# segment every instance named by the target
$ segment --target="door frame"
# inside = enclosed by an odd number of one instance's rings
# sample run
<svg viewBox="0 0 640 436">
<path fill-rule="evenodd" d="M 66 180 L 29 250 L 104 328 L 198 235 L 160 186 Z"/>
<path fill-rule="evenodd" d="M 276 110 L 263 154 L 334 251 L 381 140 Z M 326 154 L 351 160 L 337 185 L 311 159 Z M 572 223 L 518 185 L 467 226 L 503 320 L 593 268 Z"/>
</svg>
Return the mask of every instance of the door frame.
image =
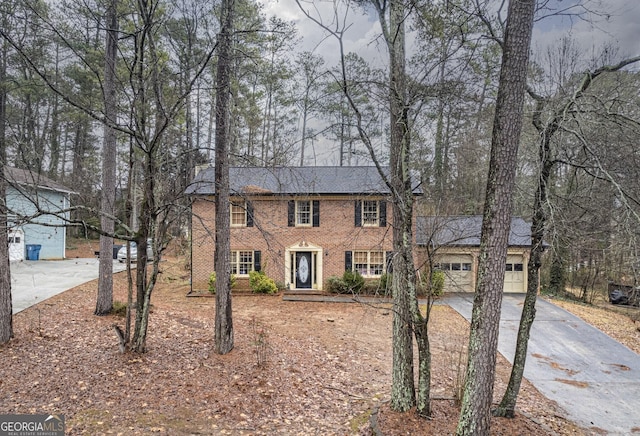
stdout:
<svg viewBox="0 0 640 436">
<path fill-rule="evenodd" d="M 311 252 L 311 258 L 310 272 L 312 281 L 311 288 L 300 288 L 300 290 L 322 290 L 323 286 L 323 263 L 324 251 L 321 247 L 302 240 L 302 241 L 286 248 L 284 253 L 285 275 L 287 288 L 291 290 L 297 289 L 295 280 L 296 276 L 296 272 L 295 253 L 300 252 Z"/>
<path fill-rule="evenodd" d="M 25 241 L 24 237 L 25 235 L 23 230 L 19 228 L 14 229 L 9 229 L 8 233 L 8 237 L 10 241 L 16 238 L 20 238 L 20 242 L 10 242 L 8 247 L 9 261 L 21 261 L 25 260 Z"/>
</svg>

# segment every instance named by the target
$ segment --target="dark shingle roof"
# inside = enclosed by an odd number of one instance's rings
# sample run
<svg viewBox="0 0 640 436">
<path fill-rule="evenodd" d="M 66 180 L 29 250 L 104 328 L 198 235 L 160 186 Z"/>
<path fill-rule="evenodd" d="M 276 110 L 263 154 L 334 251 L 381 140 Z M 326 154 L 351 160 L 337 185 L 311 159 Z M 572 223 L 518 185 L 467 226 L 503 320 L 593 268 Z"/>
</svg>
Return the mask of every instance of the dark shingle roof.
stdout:
<svg viewBox="0 0 640 436">
<path fill-rule="evenodd" d="M 482 216 L 452 216 L 450 217 L 418 217 L 416 221 L 416 241 L 418 245 L 451 246 L 479 246 L 482 226 Z M 512 217 L 509 239 L 509 246 L 531 246 L 531 224 L 518 217 Z"/>
<path fill-rule="evenodd" d="M 28 170 L 10 167 L 5 167 L 4 170 L 5 179 L 9 185 L 13 184 L 31 187 L 35 187 L 52 191 L 74 194 L 73 191 L 61 184 L 39 173 Z"/>
<path fill-rule="evenodd" d="M 376 167 L 343 167 L 328 166 L 324 167 L 230 167 L 230 188 L 232 194 L 246 193 L 251 194 L 293 195 L 306 194 L 388 194 L 389 190 L 383 181 Z M 200 171 L 185 192 L 189 195 L 211 195 L 216 193 L 214 183 L 215 177 L 214 168 L 210 167 Z M 416 194 L 420 193 L 419 189 L 415 189 Z"/>
</svg>

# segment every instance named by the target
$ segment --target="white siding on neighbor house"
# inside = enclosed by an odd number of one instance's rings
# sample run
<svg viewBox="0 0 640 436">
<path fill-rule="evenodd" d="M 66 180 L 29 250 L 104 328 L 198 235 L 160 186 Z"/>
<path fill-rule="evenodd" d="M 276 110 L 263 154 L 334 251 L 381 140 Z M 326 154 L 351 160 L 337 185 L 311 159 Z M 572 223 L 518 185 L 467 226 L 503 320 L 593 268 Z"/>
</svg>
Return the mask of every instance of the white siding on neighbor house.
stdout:
<svg viewBox="0 0 640 436">
<path fill-rule="evenodd" d="M 19 216 L 29 217 L 36 214 L 38 210 L 53 212 L 61 212 L 69 207 L 68 194 L 50 190 L 38 189 L 37 194 L 32 199 L 30 195 L 24 195 L 13 187 L 8 187 L 7 192 L 7 205 L 9 210 L 16 213 L 10 213 L 8 217 L 11 224 L 16 225 L 24 231 L 24 245 L 41 244 L 39 259 L 63 259 L 65 255 L 66 236 L 65 219 L 69 217 L 68 211 L 61 217 L 46 214 L 39 216 L 28 223 L 23 223 Z M 15 219 L 21 221 L 16 224 Z"/>
</svg>

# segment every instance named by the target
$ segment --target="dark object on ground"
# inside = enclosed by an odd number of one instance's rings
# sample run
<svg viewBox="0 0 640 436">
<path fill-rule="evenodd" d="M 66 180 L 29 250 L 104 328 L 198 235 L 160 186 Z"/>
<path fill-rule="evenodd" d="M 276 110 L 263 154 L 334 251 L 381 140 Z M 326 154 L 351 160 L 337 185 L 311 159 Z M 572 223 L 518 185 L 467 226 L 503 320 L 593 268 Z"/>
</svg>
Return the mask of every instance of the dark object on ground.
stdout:
<svg viewBox="0 0 640 436">
<path fill-rule="evenodd" d="M 623 305 L 640 306 L 640 289 L 636 287 L 626 285 L 622 285 L 613 283 L 609 283 L 608 289 L 609 299 L 610 302 L 615 305 Z"/>
<path fill-rule="evenodd" d="M 615 289 L 610 292 L 609 298 L 611 303 L 614 304 L 620 304 L 627 305 L 629 301 L 628 297 L 619 289 Z"/>
</svg>

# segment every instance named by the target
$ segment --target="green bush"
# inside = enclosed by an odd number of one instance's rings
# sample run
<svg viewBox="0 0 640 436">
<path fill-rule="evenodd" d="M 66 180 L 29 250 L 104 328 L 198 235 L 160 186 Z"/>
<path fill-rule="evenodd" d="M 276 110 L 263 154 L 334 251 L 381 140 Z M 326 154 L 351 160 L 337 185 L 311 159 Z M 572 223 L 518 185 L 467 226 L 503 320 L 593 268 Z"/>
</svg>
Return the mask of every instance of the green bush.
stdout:
<svg viewBox="0 0 640 436">
<path fill-rule="evenodd" d="M 343 294 L 356 294 L 361 292 L 365 284 L 365 280 L 359 272 L 355 271 L 345 271 L 342 277 L 332 276 L 327 279 L 327 289 L 329 292 Z"/>
<path fill-rule="evenodd" d="M 364 285 L 365 280 L 361 274 L 357 271 L 345 271 L 343 274 L 343 280 L 351 293 L 359 293 L 362 289 Z"/>
<path fill-rule="evenodd" d="M 346 285 L 341 277 L 335 276 L 331 276 L 326 279 L 327 289 L 330 293 L 334 293 L 341 294 L 346 293 Z"/>
<path fill-rule="evenodd" d="M 443 295 L 444 291 L 445 281 L 445 273 L 440 270 L 434 270 L 431 275 L 431 295 L 438 297 Z"/>
<path fill-rule="evenodd" d="M 208 285 L 209 285 L 208 289 L 211 294 L 215 294 L 216 292 L 215 288 L 216 278 L 216 274 L 215 272 L 211 273 L 211 274 L 209 278 Z M 231 289 L 235 288 L 236 284 L 236 277 L 233 273 L 230 277 L 231 285 Z"/>
<path fill-rule="evenodd" d="M 391 290 L 392 282 L 392 274 L 390 273 L 385 273 L 380 276 L 380 288 L 384 291 Z"/>
<path fill-rule="evenodd" d="M 263 272 L 251 271 L 249 274 L 249 281 L 251 290 L 255 293 L 270 294 L 274 294 L 278 292 L 278 288 L 274 280 L 269 277 Z"/>
</svg>

